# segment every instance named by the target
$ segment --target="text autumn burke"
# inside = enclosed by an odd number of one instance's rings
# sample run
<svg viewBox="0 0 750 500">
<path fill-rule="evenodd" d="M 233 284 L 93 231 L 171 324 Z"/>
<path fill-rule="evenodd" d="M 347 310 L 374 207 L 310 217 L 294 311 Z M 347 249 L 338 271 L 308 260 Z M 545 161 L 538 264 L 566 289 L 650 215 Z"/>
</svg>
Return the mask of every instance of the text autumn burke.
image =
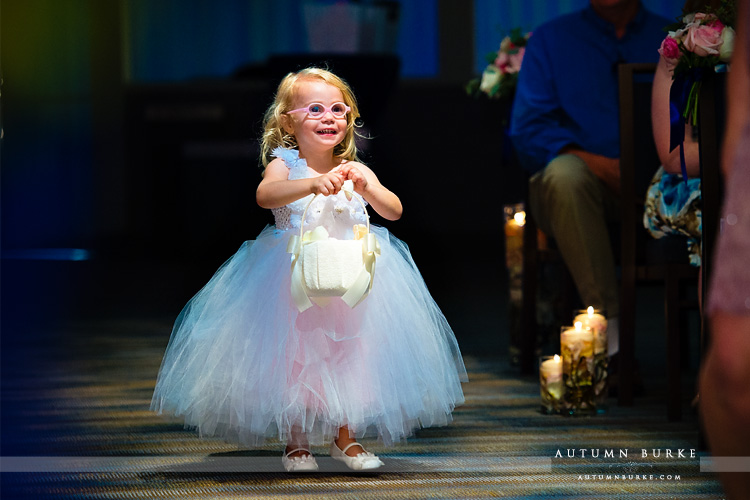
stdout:
<svg viewBox="0 0 750 500">
<path fill-rule="evenodd" d="M 562 450 L 558 448 L 554 458 L 652 458 L 685 459 L 696 458 L 696 449 L 643 449 L 639 450 L 617 449 L 575 449 L 569 448 Z M 634 452 L 633 455 L 629 456 L 630 451 Z"/>
</svg>

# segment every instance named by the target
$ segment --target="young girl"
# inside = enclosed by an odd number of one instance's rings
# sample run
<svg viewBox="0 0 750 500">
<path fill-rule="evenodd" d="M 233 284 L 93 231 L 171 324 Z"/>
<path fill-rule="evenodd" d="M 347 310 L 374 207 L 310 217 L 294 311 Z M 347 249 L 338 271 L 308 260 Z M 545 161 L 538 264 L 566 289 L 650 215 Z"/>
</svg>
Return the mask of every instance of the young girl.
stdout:
<svg viewBox="0 0 750 500">
<path fill-rule="evenodd" d="M 354 124 L 359 115 L 355 98 L 345 82 L 327 70 L 309 68 L 286 76 L 280 84 L 273 103 L 266 112 L 262 145 L 263 178 L 255 194 L 259 205 L 272 210 L 276 224 L 265 228 L 254 241 L 245 242 L 183 310 L 174 327 L 159 374 L 151 407 L 155 411 L 184 416 L 186 426 L 196 427 L 202 436 L 222 436 L 246 445 L 257 445 L 274 436 L 287 444 L 282 463 L 287 471 L 310 471 L 319 468 L 308 447 L 330 442 L 330 456 L 357 470 L 378 468 L 383 462 L 356 442 L 356 438 L 375 433 L 386 445 L 410 435 L 416 428 L 448 424 L 453 408 L 464 401 L 460 383 L 467 377 L 454 334 L 428 291 L 405 245 L 380 226 L 370 226 L 381 248 L 370 294 L 353 309 L 337 298 L 300 312 L 291 295 L 290 257 L 286 247 L 291 234 L 299 234 L 304 209 L 317 194 L 304 219 L 304 228 L 325 227 L 332 238 L 353 239 L 353 226 L 367 222 L 361 203 L 341 188 L 350 179 L 357 195 L 385 219 L 397 220 L 403 211 L 399 198 L 380 183 L 373 171 L 357 161 Z"/>
</svg>

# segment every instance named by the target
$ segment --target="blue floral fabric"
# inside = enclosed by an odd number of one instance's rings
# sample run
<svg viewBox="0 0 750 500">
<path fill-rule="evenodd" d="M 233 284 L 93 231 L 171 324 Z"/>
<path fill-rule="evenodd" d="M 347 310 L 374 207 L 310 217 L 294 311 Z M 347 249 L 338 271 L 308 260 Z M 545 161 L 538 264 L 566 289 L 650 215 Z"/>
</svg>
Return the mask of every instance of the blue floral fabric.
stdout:
<svg viewBox="0 0 750 500">
<path fill-rule="evenodd" d="M 697 267 L 701 265 L 701 246 L 702 224 L 700 178 L 688 179 L 686 184 L 681 175 L 667 173 L 661 166 L 654 176 L 647 191 L 643 221 L 645 227 L 653 237 L 657 239 L 672 235 L 681 235 L 686 237 L 691 264 Z"/>
</svg>

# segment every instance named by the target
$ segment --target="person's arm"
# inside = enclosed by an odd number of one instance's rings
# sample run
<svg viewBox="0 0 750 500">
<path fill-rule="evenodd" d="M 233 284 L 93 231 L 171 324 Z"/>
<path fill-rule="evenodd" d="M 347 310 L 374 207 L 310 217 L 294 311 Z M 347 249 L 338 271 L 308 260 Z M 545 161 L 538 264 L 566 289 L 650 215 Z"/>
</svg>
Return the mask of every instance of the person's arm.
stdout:
<svg viewBox="0 0 750 500">
<path fill-rule="evenodd" d="M 293 180 L 288 180 L 289 170 L 281 159 L 276 158 L 267 165 L 264 176 L 256 191 L 256 202 L 263 208 L 276 208 L 284 206 L 310 194 L 318 194 L 329 195 L 338 193 L 344 180 L 339 172 L 331 172 L 317 177 Z"/>
<path fill-rule="evenodd" d="M 672 82 L 673 69 L 664 57 L 660 57 L 654 77 L 652 89 L 651 106 L 651 117 L 653 133 L 656 148 L 660 161 L 666 172 L 674 174 L 681 174 L 681 168 L 679 147 L 670 151 L 670 103 L 669 99 Z M 688 177 L 696 177 L 700 175 L 699 152 L 698 142 L 694 140 L 691 126 L 685 124 L 684 152 Z"/>
<path fill-rule="evenodd" d="M 588 152 L 574 146 L 569 146 L 562 149 L 559 154 L 572 154 L 577 156 L 583 160 L 591 171 L 600 179 L 612 190 L 616 193 L 619 193 L 620 187 L 620 164 L 618 158 L 612 158 L 597 154 Z"/>
<path fill-rule="evenodd" d="M 511 127 L 511 136 L 518 156 L 524 168 L 532 173 L 541 170 L 564 147 L 575 144 L 576 140 L 573 134 L 562 125 L 560 116 L 563 112 L 561 104 L 558 100 L 558 93 L 555 85 L 554 76 L 550 71 L 553 63 L 549 59 L 543 33 L 537 32 L 529 40 L 525 53 L 514 100 Z"/>
<path fill-rule="evenodd" d="M 392 192 L 383 186 L 370 168 L 360 163 L 354 162 L 347 162 L 340 167 L 340 172 L 344 178 L 353 180 L 355 192 L 359 193 L 372 207 L 379 215 L 388 220 L 397 220 L 402 216 L 403 208 L 399 198 Z"/>
</svg>

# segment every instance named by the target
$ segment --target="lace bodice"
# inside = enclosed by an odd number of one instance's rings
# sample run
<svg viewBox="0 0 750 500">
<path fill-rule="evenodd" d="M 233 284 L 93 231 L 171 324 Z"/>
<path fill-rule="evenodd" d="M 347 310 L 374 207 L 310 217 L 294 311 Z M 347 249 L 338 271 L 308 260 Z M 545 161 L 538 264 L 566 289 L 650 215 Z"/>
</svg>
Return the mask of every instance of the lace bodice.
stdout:
<svg viewBox="0 0 750 500">
<path fill-rule="evenodd" d="M 360 203 L 356 199 L 348 200 L 343 192 L 338 194 L 331 196 L 318 196 L 310 207 L 306 215 L 304 223 L 306 227 L 324 226 L 332 237 L 346 238 L 350 237 L 353 224 L 365 224 L 367 220 Z M 285 206 L 272 209 L 277 229 L 284 230 L 299 230 L 303 214 L 308 204 L 315 197 L 311 194 Z M 309 178 L 315 175 L 314 171 L 308 167 L 305 158 L 300 158 L 298 150 L 277 147 L 272 153 L 273 156 L 281 158 L 289 169 L 289 180 Z M 356 192 L 354 196 L 361 198 Z"/>
</svg>

